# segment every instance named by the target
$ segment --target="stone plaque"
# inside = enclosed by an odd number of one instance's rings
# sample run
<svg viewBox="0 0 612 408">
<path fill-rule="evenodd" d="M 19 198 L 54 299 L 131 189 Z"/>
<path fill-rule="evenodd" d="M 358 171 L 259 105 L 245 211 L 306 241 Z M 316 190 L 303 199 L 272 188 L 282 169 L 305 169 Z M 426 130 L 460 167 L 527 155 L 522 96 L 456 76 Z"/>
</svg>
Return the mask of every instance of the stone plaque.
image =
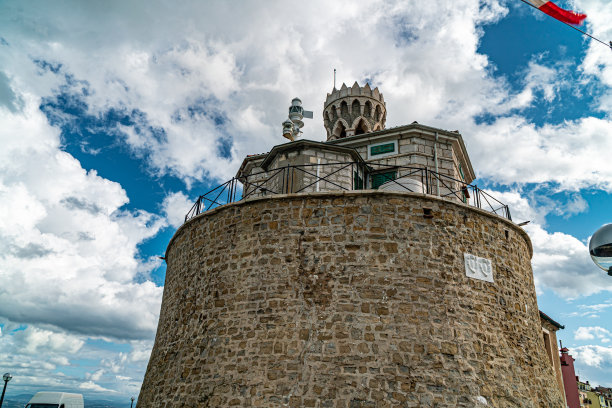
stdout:
<svg viewBox="0 0 612 408">
<path fill-rule="evenodd" d="M 483 280 L 489 282 L 494 282 L 492 264 L 489 259 L 479 257 L 468 253 L 464 253 L 465 265 L 466 276 L 476 279 Z"/>
</svg>

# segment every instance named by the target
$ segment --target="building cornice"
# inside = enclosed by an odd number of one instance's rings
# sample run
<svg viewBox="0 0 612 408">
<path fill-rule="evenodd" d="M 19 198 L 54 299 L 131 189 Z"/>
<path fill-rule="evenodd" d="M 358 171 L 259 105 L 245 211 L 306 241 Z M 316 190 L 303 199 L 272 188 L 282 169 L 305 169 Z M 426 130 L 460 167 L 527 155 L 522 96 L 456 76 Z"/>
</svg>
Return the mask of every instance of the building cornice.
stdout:
<svg viewBox="0 0 612 408">
<path fill-rule="evenodd" d="M 559 329 L 564 329 L 565 327 L 565 326 L 560 324 L 541 311 L 539 311 L 540 317 L 544 320 L 548 322 Z"/>
</svg>

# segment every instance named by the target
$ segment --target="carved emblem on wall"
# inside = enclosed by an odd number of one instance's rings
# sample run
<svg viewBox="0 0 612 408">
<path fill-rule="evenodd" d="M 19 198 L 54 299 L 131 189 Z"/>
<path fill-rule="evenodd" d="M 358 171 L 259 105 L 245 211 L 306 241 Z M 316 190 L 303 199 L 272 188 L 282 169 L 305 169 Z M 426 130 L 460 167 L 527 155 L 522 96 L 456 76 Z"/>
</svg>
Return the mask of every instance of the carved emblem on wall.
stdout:
<svg viewBox="0 0 612 408">
<path fill-rule="evenodd" d="M 483 280 L 489 282 L 494 282 L 492 264 L 489 259 L 479 257 L 468 253 L 464 253 L 465 266 L 466 276 L 476 279 Z"/>
</svg>

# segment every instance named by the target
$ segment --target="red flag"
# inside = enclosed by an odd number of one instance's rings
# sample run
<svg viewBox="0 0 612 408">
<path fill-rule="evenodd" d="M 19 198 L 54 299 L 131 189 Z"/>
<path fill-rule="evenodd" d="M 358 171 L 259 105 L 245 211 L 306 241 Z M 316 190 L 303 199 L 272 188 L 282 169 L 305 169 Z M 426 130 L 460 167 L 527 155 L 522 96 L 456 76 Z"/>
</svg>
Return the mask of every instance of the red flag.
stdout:
<svg viewBox="0 0 612 408">
<path fill-rule="evenodd" d="M 583 20 L 587 17 L 586 14 L 577 13 L 571 10 L 566 10 L 559 7 L 551 1 L 541 0 L 528 0 L 533 6 L 537 8 L 541 11 L 563 22 L 570 24 L 577 25 L 581 24 Z"/>
</svg>

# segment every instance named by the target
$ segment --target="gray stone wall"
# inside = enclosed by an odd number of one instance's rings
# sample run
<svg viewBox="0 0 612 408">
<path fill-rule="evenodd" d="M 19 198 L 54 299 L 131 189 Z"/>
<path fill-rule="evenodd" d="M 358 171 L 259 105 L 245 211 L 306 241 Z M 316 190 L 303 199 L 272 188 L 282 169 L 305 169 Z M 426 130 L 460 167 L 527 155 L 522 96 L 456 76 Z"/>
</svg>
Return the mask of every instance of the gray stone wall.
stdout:
<svg viewBox="0 0 612 408">
<path fill-rule="evenodd" d="M 387 141 L 398 140 L 398 154 L 379 158 L 374 157 L 369 158 L 367 154 L 367 146 L 357 147 L 358 152 L 370 163 L 378 163 L 384 165 L 426 169 L 436 171 L 434 148 L 434 141 L 427 138 L 410 135 L 400 135 Z M 461 200 L 462 196 L 460 190 L 464 184 L 454 180 L 462 180 L 458 169 L 459 161 L 453 152 L 452 144 L 448 141 L 440 140 L 437 144 L 438 165 L 437 169 L 440 181 L 434 176 L 428 181 L 433 188 L 429 191 L 435 195 Z M 420 181 L 425 185 L 424 174 L 418 173 L 405 169 L 398 169 L 398 178 L 410 173 L 410 178 Z M 384 141 L 376 141 L 381 144 Z M 439 194 L 437 189 L 439 184 Z"/>
<path fill-rule="evenodd" d="M 458 203 L 417 194 L 369 192 L 280 196 L 231 204 L 202 214 L 180 227 L 168 246 L 164 295 L 156 340 L 138 402 L 138 407 L 327 407 L 342 408 L 373 407 L 477 407 L 485 401 L 492 407 L 563 407 L 563 402 L 544 348 L 530 261 L 533 249 L 525 232 L 508 221 Z M 464 252 L 492 260 L 494 283 L 467 278 L 464 267 Z M 434 218 L 424 218 L 424 207 L 430 209 Z"/>
<path fill-rule="evenodd" d="M 383 96 L 376 87 L 373 91 L 367 83 L 364 87 L 360 87 L 356 81 L 350 88 L 343 84 L 339 90 L 334 89 L 331 94 L 328 94 L 324 105 L 323 114 L 324 125 L 327 133 L 327 140 L 334 140 L 384 129 L 386 120 L 386 108 Z"/>
</svg>

